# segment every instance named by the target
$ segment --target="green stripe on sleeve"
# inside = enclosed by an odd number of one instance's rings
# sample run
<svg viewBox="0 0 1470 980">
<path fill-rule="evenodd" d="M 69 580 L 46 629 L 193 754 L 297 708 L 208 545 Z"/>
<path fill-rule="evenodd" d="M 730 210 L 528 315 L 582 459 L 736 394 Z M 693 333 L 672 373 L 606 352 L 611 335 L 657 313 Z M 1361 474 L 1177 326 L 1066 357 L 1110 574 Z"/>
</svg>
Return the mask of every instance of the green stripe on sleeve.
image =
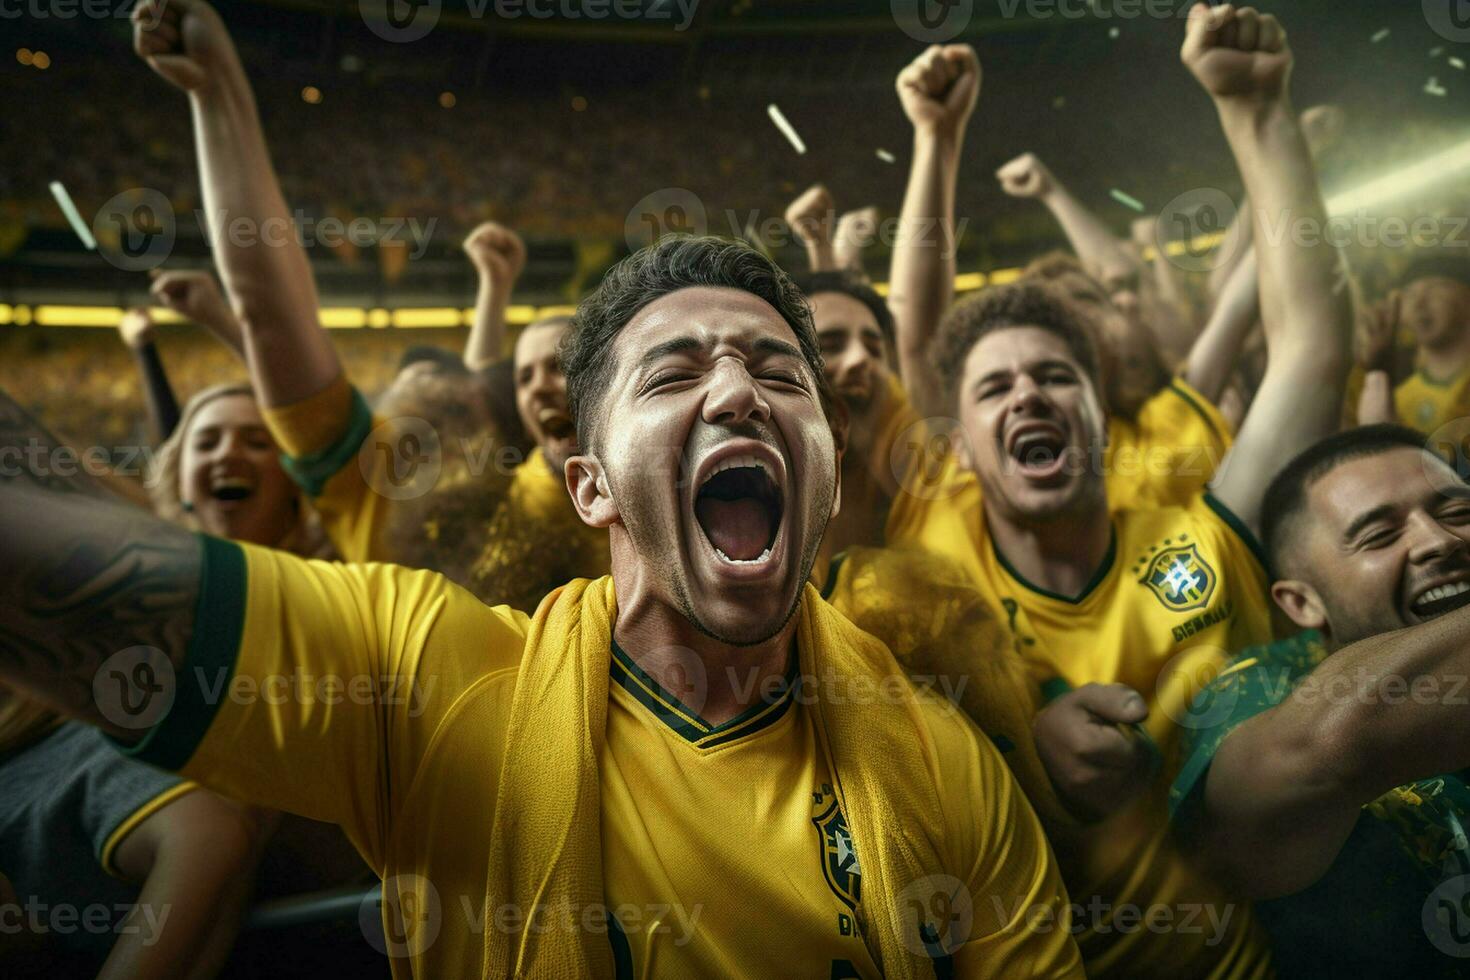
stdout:
<svg viewBox="0 0 1470 980">
<path fill-rule="evenodd" d="M 1230 508 L 1211 493 L 1207 491 L 1203 496 L 1204 501 L 1235 533 L 1247 546 L 1269 578 L 1270 574 L 1270 567 L 1264 549 L 1253 532 Z"/>
<path fill-rule="evenodd" d="M 316 453 L 298 457 L 281 454 L 281 464 L 288 474 L 311 497 L 320 496 L 327 482 L 347 465 L 358 452 L 373 427 L 372 414 L 362 394 L 354 386 L 348 423 L 341 438 L 334 444 Z"/>
<path fill-rule="evenodd" d="M 244 627 L 247 575 L 244 552 L 236 543 L 200 534 L 203 558 L 193 632 L 184 661 L 174 677 L 174 700 L 167 713 L 137 744 L 130 745 L 114 740 L 123 754 L 168 770 L 179 770 L 188 762 L 210 726 L 234 674 Z"/>
</svg>

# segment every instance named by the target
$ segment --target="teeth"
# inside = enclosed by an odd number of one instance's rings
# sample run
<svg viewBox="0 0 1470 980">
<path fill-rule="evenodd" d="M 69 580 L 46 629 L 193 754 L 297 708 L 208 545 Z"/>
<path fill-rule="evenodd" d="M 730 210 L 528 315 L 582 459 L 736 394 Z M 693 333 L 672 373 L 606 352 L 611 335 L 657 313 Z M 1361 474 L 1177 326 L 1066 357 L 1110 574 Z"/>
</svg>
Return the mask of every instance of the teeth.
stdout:
<svg viewBox="0 0 1470 980">
<path fill-rule="evenodd" d="M 768 560 L 771 555 L 771 550 L 768 546 L 761 555 L 754 559 L 744 560 L 732 559 L 716 546 L 715 550 L 721 559 L 729 563 L 739 565 L 754 565 L 762 563 Z"/>
<path fill-rule="evenodd" d="M 213 481 L 212 486 L 215 489 L 249 489 L 250 485 L 249 481 L 241 477 L 224 477 Z"/>
<path fill-rule="evenodd" d="M 747 467 L 760 468 L 774 483 L 775 475 L 766 461 L 752 454 L 730 456 L 716 464 L 706 477 L 706 481 L 721 472 L 731 469 Z"/>
<path fill-rule="evenodd" d="M 1430 589 L 1416 600 L 1414 604 L 1415 608 L 1421 608 L 1434 602 L 1470 591 L 1470 581 L 1447 584 Z"/>
</svg>

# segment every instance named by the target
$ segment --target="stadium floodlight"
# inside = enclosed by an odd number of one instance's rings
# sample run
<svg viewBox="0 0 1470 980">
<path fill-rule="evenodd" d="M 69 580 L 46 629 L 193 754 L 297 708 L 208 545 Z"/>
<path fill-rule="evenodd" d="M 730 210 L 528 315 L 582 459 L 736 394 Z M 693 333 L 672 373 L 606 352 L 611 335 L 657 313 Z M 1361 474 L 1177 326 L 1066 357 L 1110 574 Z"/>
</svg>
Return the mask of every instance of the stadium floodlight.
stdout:
<svg viewBox="0 0 1470 980">
<path fill-rule="evenodd" d="M 1334 216 L 1345 215 L 1383 203 L 1432 186 L 1470 167 L 1470 139 L 1426 158 L 1329 198 L 1325 203 L 1328 214 Z"/>
</svg>

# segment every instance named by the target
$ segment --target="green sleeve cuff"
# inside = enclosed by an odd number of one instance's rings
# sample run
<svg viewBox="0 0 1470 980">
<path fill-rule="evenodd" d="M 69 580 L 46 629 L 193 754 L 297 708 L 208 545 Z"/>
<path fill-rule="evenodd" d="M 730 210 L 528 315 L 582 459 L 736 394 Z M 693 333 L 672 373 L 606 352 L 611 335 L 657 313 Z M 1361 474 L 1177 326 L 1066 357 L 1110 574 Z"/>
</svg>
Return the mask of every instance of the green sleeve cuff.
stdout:
<svg viewBox="0 0 1470 980">
<path fill-rule="evenodd" d="M 312 498 L 320 496 L 327 482 L 355 457 L 373 427 L 372 414 L 362 394 L 354 386 L 348 423 L 340 440 L 319 452 L 299 457 L 282 454 L 280 462 L 288 474 Z"/>
<path fill-rule="evenodd" d="M 1203 497 L 1204 501 L 1210 508 L 1247 546 L 1269 578 L 1270 574 L 1270 567 L 1263 547 L 1249 527 L 1225 504 L 1211 493 L 1207 491 Z"/>
<path fill-rule="evenodd" d="M 247 573 L 244 552 L 237 543 L 200 534 L 203 558 L 193 631 L 184 660 L 174 676 L 174 699 L 168 711 L 135 745 L 113 740 L 124 755 L 169 770 L 183 769 L 211 725 L 234 675 L 245 621 Z"/>
</svg>

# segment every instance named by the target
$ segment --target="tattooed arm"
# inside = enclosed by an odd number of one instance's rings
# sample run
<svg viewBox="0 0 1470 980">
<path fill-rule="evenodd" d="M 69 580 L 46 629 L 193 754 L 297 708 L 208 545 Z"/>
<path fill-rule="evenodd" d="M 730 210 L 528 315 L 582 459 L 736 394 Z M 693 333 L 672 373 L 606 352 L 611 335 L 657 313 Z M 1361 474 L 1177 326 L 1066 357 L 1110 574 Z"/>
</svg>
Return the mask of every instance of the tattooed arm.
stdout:
<svg viewBox="0 0 1470 980">
<path fill-rule="evenodd" d="M 0 391 L 0 540 L 3 544 L 5 574 L 0 576 L 0 681 L 56 709 L 124 737 L 140 735 L 138 730 L 120 727 L 104 715 L 93 696 L 93 683 L 100 666 L 114 653 L 136 646 L 154 647 L 176 665 L 181 662 L 191 633 L 201 565 L 200 544 L 193 534 L 108 497 L 101 485 L 78 467 L 61 465 L 58 440 Z"/>
</svg>

